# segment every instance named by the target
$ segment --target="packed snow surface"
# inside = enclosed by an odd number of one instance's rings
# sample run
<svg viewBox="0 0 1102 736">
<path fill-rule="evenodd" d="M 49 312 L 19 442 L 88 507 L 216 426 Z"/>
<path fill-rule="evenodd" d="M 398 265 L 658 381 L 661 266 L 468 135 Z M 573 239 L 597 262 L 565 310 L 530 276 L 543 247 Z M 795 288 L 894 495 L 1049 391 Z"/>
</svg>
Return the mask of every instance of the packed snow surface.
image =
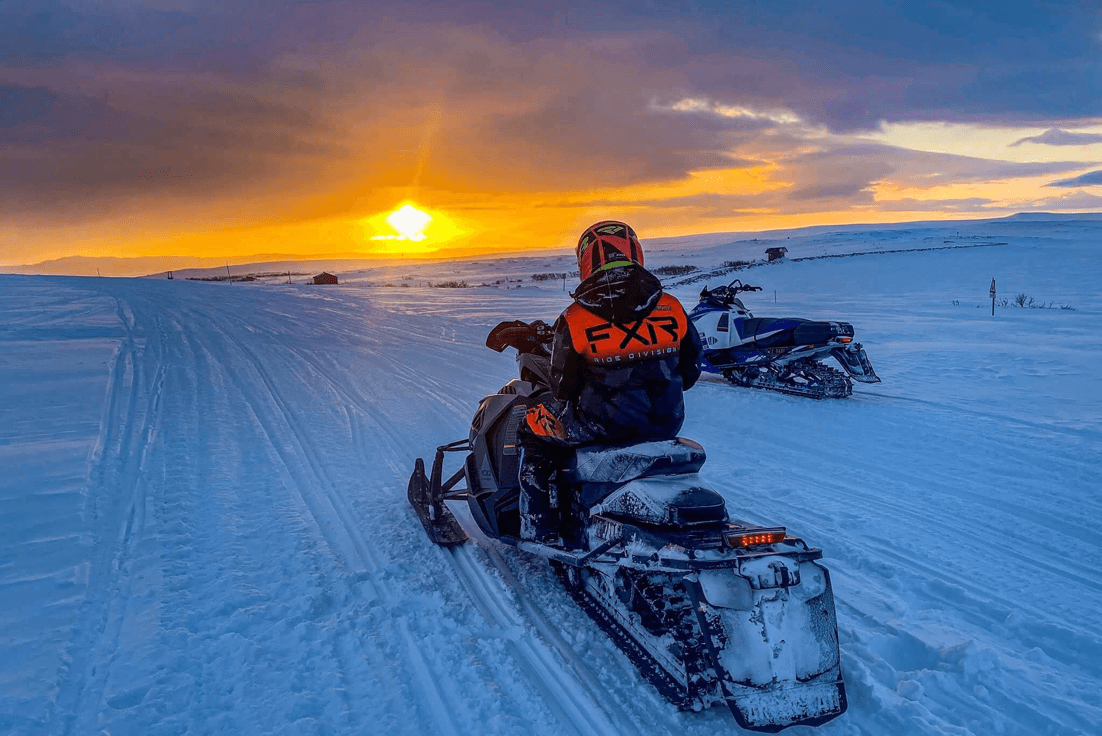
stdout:
<svg viewBox="0 0 1102 736">
<path fill-rule="evenodd" d="M 529 278 L 566 261 L 542 257 L 418 268 L 423 279 L 521 280 L 475 289 L 382 286 L 385 275 L 354 275 L 339 287 L 17 276 L 0 279 L 0 734 L 719 734 L 737 730 L 726 712 L 680 713 L 665 702 L 561 589 L 543 562 L 482 539 L 448 552 L 430 544 L 404 497 L 414 459 L 466 434 L 476 402 L 515 375 L 513 360 L 483 347 L 485 335 L 499 319 L 553 319 L 569 300 L 560 283 Z M 1102 392 L 1097 385 L 1102 338 L 1102 222 L 1025 220 L 881 230 L 818 230 L 789 256 L 966 245 L 983 247 L 784 262 L 731 274 L 765 289 L 743 299 L 755 315 L 851 321 L 883 383 L 857 386 L 849 399 L 822 402 L 736 388 L 709 378 L 688 393 L 684 435 L 706 446 L 702 478 L 726 498 L 733 516 L 787 529 L 824 550 L 836 597 L 850 712 L 820 729 L 823 734 L 1096 734 L 1102 732 Z M 774 243 L 667 246 L 654 261 L 713 268 Z M 994 276 L 1002 299 L 1024 293 L 1054 309 L 991 308 L 987 289 Z M 690 307 L 700 286 L 719 279 L 670 287 Z"/>
</svg>

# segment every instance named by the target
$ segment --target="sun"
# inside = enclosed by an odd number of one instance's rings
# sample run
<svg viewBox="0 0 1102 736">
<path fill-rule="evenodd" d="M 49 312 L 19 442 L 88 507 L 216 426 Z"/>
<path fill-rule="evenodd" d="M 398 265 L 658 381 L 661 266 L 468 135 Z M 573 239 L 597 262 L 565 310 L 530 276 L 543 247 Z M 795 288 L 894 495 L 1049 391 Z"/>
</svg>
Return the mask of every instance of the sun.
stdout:
<svg viewBox="0 0 1102 736">
<path fill-rule="evenodd" d="M 467 236 L 469 231 L 445 212 L 437 210 L 423 210 L 407 199 L 392 211 L 378 211 L 354 222 L 359 228 L 359 237 L 372 242 L 366 249 L 376 255 L 396 254 L 407 255 L 423 255 L 440 249 L 460 238 Z"/>
<path fill-rule="evenodd" d="M 420 241 L 426 238 L 424 231 L 431 221 L 432 217 L 410 204 L 405 204 L 387 217 L 386 222 L 406 240 L 415 241 Z"/>
</svg>

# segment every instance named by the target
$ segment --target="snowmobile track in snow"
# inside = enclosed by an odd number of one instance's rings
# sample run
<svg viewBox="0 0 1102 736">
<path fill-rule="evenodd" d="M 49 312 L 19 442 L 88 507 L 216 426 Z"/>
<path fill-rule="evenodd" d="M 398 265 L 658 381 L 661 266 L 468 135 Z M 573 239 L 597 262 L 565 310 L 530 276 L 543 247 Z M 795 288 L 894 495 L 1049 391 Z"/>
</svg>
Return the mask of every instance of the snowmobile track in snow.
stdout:
<svg viewBox="0 0 1102 736">
<path fill-rule="evenodd" d="M 117 316 L 126 333 L 112 362 L 100 435 L 94 454 L 88 503 L 94 504 L 98 538 L 82 615 L 83 629 L 76 629 L 69 650 L 70 661 L 49 722 L 62 718 L 60 733 L 90 733 L 89 716 L 101 703 L 107 674 L 105 667 L 97 665 L 117 647 L 129 590 L 128 563 L 144 526 L 146 481 L 143 477 L 146 456 L 157 428 L 164 377 L 163 335 L 147 329 L 141 336 L 135 315 L 117 298 Z M 112 488 L 126 490 L 114 496 Z M 146 344 L 139 348 L 138 341 L 144 337 Z M 153 362 L 152 376 L 146 362 Z"/>
<path fill-rule="evenodd" d="M 244 361 L 231 361 L 236 365 L 247 365 L 259 378 L 258 385 L 242 380 L 235 371 L 229 371 L 279 456 L 290 480 L 289 487 L 296 489 L 303 507 L 333 551 L 344 563 L 349 575 L 366 574 L 376 596 L 387 605 L 400 605 L 400 600 L 379 573 L 378 554 L 361 531 L 338 484 L 333 481 L 306 431 L 298 422 L 257 355 L 243 345 L 234 343 L 231 333 L 211 318 L 210 325 L 221 333 L 227 346 L 232 345 L 243 354 Z M 410 635 L 403 621 L 400 630 L 414 674 L 422 685 L 417 690 L 426 701 L 426 712 L 431 713 L 435 728 L 445 734 L 460 734 L 463 730 L 453 721 L 454 704 L 446 702 L 434 677 L 425 664 L 424 643 Z M 254 384 L 263 387 L 264 395 L 254 391 Z M 303 469 L 307 469 L 315 482 L 306 477 Z M 274 406 L 275 411 L 268 411 L 267 406 Z"/>
<path fill-rule="evenodd" d="M 615 701 L 607 697 L 610 693 L 598 683 L 595 675 L 553 625 L 536 609 L 504 559 L 490 541 L 471 541 L 448 549 L 456 572 L 474 602 L 487 621 L 505 633 L 515 657 L 525 662 L 530 675 L 537 678 L 545 695 L 554 699 L 560 720 L 580 734 L 596 733 L 605 734 L 640 733 L 637 720 L 633 718 Z M 475 550 L 481 551 L 489 560 L 523 610 L 523 614 L 504 596 L 499 583 L 485 566 L 474 559 Z M 579 710 L 577 703 L 586 701 L 590 704 L 587 712 Z M 533 627 L 527 630 L 526 621 Z M 509 631 L 518 632 L 510 637 Z"/>
<path fill-rule="evenodd" d="M 260 396 L 251 388 L 255 382 L 242 380 L 235 370 L 233 378 L 282 461 L 282 470 L 290 476 L 290 486 L 297 488 L 304 507 L 332 548 L 350 563 L 350 572 L 366 571 L 379 596 L 393 607 L 402 603 L 378 573 L 377 553 L 360 530 L 338 483 L 329 477 L 305 428 L 299 426 L 273 380 L 255 353 L 240 344 L 232 346 L 243 354 L 244 361 L 225 361 L 254 370 L 266 394 Z M 630 721 L 623 717 L 611 720 L 604 714 L 600 691 L 591 673 L 542 617 L 534 627 L 546 638 L 554 637 L 558 655 L 525 628 L 523 619 L 500 593 L 500 582 L 487 576 L 484 566 L 468 557 L 462 563 L 450 555 L 446 556 L 487 622 L 501 634 L 511 655 L 565 728 L 579 734 L 622 734 Z M 296 351 L 294 357 L 303 361 L 344 403 L 352 440 L 362 450 L 367 445 L 367 434 L 356 414 L 363 415 L 384 431 L 396 457 L 411 451 L 397 447 L 402 440 L 389 431 L 388 423 L 365 401 L 353 395 L 318 359 L 304 351 Z M 409 662 L 421 683 L 427 711 L 433 713 L 437 728 L 446 733 L 460 733 L 464 730 L 452 718 L 455 708 L 438 687 L 427 663 L 428 656 L 419 640 L 403 625 L 400 633 L 410 653 Z M 559 659 L 573 658 L 577 670 L 589 676 L 583 686 L 577 675 L 565 669 Z M 229 331 L 212 319 L 209 324 L 222 334 L 227 346 L 232 344 Z M 298 468 L 308 468 L 317 483 L 309 481 Z M 533 606 L 527 605 L 529 616 L 537 615 Z M 277 412 L 266 412 L 267 405 L 274 405 Z M 514 578 L 514 592 L 523 595 Z M 319 486 L 323 494 L 310 491 Z M 362 456 L 365 467 L 371 460 Z"/>
<path fill-rule="evenodd" d="M 523 590 L 497 551 L 487 547 L 486 552 L 524 609 L 529 621 L 542 637 L 542 642 L 525 629 L 525 621 L 500 589 L 500 582 L 492 577 L 483 564 L 472 558 L 468 543 L 445 554 L 454 572 L 484 619 L 505 642 L 512 656 L 533 685 L 539 689 L 562 724 L 579 735 L 633 733 L 635 729 L 625 730 L 631 721 L 619 707 L 613 706 L 601 695 L 603 690 L 588 667 L 526 598 Z M 347 412 L 353 441 L 362 450 L 366 445 L 367 437 L 355 414 L 360 413 L 385 432 L 396 456 L 407 456 L 416 451 L 390 430 L 389 425 L 368 402 L 354 395 L 315 357 L 300 351 L 299 356 L 326 381 L 334 392 L 352 412 Z M 617 712 L 611 721 L 603 711 L 610 706 Z M 558 658 L 548 647 L 548 643 L 558 654 Z M 578 704 L 587 702 L 589 706 L 582 708 Z M 566 663 L 566 670 L 559 659 Z"/>
</svg>

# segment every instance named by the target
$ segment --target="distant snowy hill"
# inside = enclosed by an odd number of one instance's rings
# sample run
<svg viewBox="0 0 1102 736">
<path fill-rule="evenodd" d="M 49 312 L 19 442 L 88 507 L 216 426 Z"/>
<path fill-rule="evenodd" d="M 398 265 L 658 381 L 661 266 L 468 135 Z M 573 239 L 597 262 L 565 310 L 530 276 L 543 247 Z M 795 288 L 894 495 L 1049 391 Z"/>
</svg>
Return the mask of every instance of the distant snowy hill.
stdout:
<svg viewBox="0 0 1102 736">
<path fill-rule="evenodd" d="M 255 255 L 224 258 L 218 258 L 180 255 L 131 257 L 133 258 L 73 256 L 21 266 L 0 267 L 0 273 L 12 273 L 48 275 L 116 276 L 121 277 L 141 276 L 156 273 L 163 274 L 170 270 L 196 269 L 212 271 L 229 267 L 237 272 L 243 265 L 251 269 L 258 263 L 268 264 L 272 270 L 285 270 L 288 265 L 300 262 L 301 258 L 284 254 L 255 254 Z M 345 254 L 320 259 L 332 263 L 361 263 L 375 260 Z"/>
<path fill-rule="evenodd" d="M 784 231 L 744 234 L 712 234 L 644 240 L 648 268 L 693 265 L 699 270 L 690 280 L 718 270 L 721 277 L 725 263 L 737 261 L 765 262 L 767 248 L 784 246 L 788 260 L 857 253 L 909 251 L 963 247 L 983 247 L 1008 244 L 1014 238 L 1043 238 L 1051 231 L 1046 218 L 1027 218 L 1021 221 L 1004 218 L 991 220 L 910 223 L 879 225 L 818 226 Z M 231 268 L 232 275 L 261 274 L 261 280 L 273 283 L 285 282 L 289 270 L 293 282 L 307 282 L 310 276 L 324 270 L 337 274 L 343 284 L 414 286 L 453 281 L 475 286 L 517 287 L 523 283 L 545 289 L 562 288 L 561 282 L 531 280 L 534 274 L 568 273 L 576 270 L 572 251 L 540 251 L 462 259 L 369 263 L 358 262 L 306 261 L 291 263 L 244 264 Z M 222 278 L 225 268 L 177 271 L 175 278 Z M 1077 215 L 1064 222 L 1074 228 L 1102 220 L 1091 215 Z M 1039 230 L 1031 229 L 1032 224 L 1042 224 Z"/>
<path fill-rule="evenodd" d="M 246 283 L 0 275 L 0 734 L 351 734 L 712 735 L 737 731 L 725 712 L 681 713 L 665 702 L 562 589 L 544 564 L 507 547 L 469 542 L 452 554 L 430 544 L 404 496 L 414 459 L 466 434 L 477 402 L 516 374 L 514 361 L 483 346 L 487 331 L 500 319 L 554 319 L 577 281 L 532 281 L 532 274 L 573 270 L 571 254 L 551 253 L 461 261 L 348 267 L 335 288 L 281 283 L 277 276 Z M 1102 223 L 1095 217 L 844 227 L 648 244 L 648 266 L 695 265 L 704 282 L 670 275 L 670 290 L 690 307 L 701 285 L 739 277 L 765 289 L 745 299 L 755 314 L 851 321 L 883 383 L 856 386 L 852 398 L 822 402 L 740 389 L 708 379 L 687 393 L 686 435 L 709 452 L 702 474 L 740 518 L 788 528 L 822 550 L 834 584 L 850 712 L 810 734 L 1066 735 L 1102 733 L 1102 494 L 1102 394 L 1096 384 L 1102 345 Z M 994 276 L 1000 300 L 1023 293 L 1052 308 L 990 307 L 988 288 Z M 762 259 L 774 243 L 788 247 L 788 259 L 734 273 L 726 261 Z M 444 280 L 479 288 L 432 288 Z"/>
<path fill-rule="evenodd" d="M 0 266 L 0 273 L 51 275 L 118 276 L 145 276 L 164 277 L 171 270 L 177 278 L 209 278 L 224 274 L 228 265 L 231 277 L 256 273 L 283 273 L 352 272 L 395 262 L 407 262 L 403 259 L 372 257 L 357 253 L 339 253 L 314 256 L 308 258 L 287 254 L 261 254 L 225 258 L 181 255 L 135 257 L 131 258 L 75 256 L 18 266 Z M 1077 222 L 1102 220 L 1102 213 L 1065 214 L 1049 213 L 1021 213 L 1004 218 L 977 220 L 915 222 L 878 225 L 859 224 L 834 226 L 815 226 L 796 229 L 741 233 L 712 233 L 663 238 L 643 239 L 648 251 L 655 254 L 692 251 L 700 256 L 709 249 L 725 252 L 732 257 L 758 254 L 760 244 L 789 245 L 790 240 L 803 245 L 841 239 L 845 248 L 859 242 L 879 248 L 877 234 L 894 233 L 974 231 L 985 228 L 996 231 L 1000 223 L 1058 221 Z M 522 253 L 504 253 L 482 258 L 458 258 L 442 253 L 440 258 L 423 261 L 429 263 L 479 262 L 527 257 L 538 258 L 571 254 L 569 249 Z"/>
</svg>

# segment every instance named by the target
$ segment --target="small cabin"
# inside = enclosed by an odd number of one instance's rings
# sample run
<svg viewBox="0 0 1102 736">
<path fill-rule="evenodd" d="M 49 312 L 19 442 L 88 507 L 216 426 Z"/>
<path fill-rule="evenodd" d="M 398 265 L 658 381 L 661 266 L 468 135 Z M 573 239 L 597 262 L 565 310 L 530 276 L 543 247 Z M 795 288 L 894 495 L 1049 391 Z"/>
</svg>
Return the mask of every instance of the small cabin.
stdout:
<svg viewBox="0 0 1102 736">
<path fill-rule="evenodd" d="M 316 285 L 334 285 L 338 284 L 338 277 L 327 272 L 324 272 L 313 277 L 313 283 Z"/>
<path fill-rule="evenodd" d="M 766 249 L 766 252 L 769 262 L 784 258 L 787 251 L 787 247 L 771 247 Z"/>
</svg>

